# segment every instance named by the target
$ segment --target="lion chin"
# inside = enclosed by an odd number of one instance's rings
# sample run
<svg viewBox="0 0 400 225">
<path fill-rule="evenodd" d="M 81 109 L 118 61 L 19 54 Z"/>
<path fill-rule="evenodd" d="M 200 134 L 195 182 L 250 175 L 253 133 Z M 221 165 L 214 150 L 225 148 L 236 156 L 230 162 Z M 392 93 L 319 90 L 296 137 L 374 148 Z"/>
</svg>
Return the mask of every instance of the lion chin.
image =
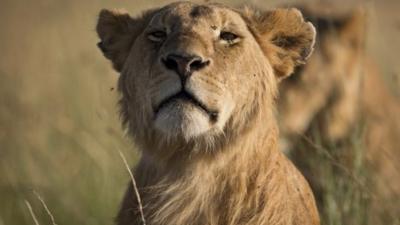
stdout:
<svg viewBox="0 0 400 225">
<path fill-rule="evenodd" d="M 186 97 L 181 96 L 173 98 L 166 103 L 161 105 L 157 111 L 155 116 L 155 120 L 154 124 L 156 129 L 160 131 L 165 135 L 171 138 L 182 137 L 187 141 L 196 137 L 203 135 L 212 129 L 213 122 L 215 122 L 214 113 L 207 111 L 200 106 L 196 104 L 193 100 Z"/>
<path fill-rule="evenodd" d="M 169 139 L 183 138 L 186 141 L 193 140 L 200 136 L 211 135 L 215 133 L 221 133 L 233 107 L 228 104 L 230 99 L 224 99 L 224 104 L 219 105 L 222 107 L 219 111 L 215 107 L 210 107 L 208 102 L 200 97 L 204 95 L 201 88 L 193 88 L 193 84 L 188 86 L 176 92 L 176 93 L 163 98 L 154 109 L 154 126 L 156 130 L 160 131 L 162 135 Z"/>
</svg>

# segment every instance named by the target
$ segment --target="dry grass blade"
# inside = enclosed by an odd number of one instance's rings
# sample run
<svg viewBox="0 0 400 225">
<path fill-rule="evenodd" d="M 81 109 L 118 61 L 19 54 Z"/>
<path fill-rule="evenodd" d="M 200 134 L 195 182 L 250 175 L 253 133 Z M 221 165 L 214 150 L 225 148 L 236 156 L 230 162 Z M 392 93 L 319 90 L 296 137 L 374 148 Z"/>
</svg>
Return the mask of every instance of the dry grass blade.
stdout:
<svg viewBox="0 0 400 225">
<path fill-rule="evenodd" d="M 25 200 L 25 203 L 30 213 L 35 224 L 36 225 L 40 225 L 34 212 L 33 211 L 32 207 L 28 200 Z"/>
<path fill-rule="evenodd" d="M 33 191 L 34 195 L 36 196 L 41 203 L 49 217 L 50 217 L 52 224 L 53 225 L 57 225 L 55 221 L 54 217 L 49 209 L 46 204 L 43 198 L 34 190 Z"/>
<path fill-rule="evenodd" d="M 136 197 L 138 202 L 140 214 L 141 214 L 141 218 L 143 225 L 146 225 L 146 223 L 144 215 L 143 208 L 139 192 L 137 187 L 136 182 L 128 164 L 126 159 L 124 155 L 120 150 L 119 152 L 120 156 L 131 178 L 132 184 L 135 191 Z"/>
</svg>

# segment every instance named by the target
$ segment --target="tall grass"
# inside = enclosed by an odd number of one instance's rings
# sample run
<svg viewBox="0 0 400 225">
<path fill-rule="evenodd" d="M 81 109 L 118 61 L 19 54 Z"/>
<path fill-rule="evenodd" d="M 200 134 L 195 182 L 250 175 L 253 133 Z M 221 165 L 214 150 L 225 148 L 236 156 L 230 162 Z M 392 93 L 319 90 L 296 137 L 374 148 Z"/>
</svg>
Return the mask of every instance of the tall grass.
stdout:
<svg viewBox="0 0 400 225">
<path fill-rule="evenodd" d="M 329 143 L 320 136 L 320 130 L 317 124 L 312 124 L 308 133 L 300 138 L 296 144 L 296 148 L 290 153 L 290 157 L 309 181 L 314 192 L 322 221 L 321 224 L 338 225 L 349 224 L 372 225 L 400 225 L 399 215 L 397 215 L 398 210 L 391 208 L 387 202 L 383 202 L 377 194 L 380 194 L 374 189 L 376 182 L 384 182 L 380 179 L 379 174 L 374 173 L 374 166 L 368 162 L 366 154 L 365 137 L 366 127 L 364 121 L 360 121 L 358 125 L 348 139 L 344 140 L 339 143 Z M 374 204 L 379 204 L 379 209 L 374 208 Z M 399 199 L 392 199 L 393 202 Z M 388 161 L 387 163 L 397 163 Z"/>
<path fill-rule="evenodd" d="M 59 224 L 111 224 L 128 179 L 116 149 L 123 149 L 133 165 L 134 159 L 132 145 L 125 139 L 120 125 L 116 108 L 117 94 L 109 89 L 114 87 L 117 76 L 101 57 L 95 46 L 96 38 L 94 27 L 97 13 L 101 4 L 95 6 L 78 2 L 55 2 L 51 1 L 13 2 L 4 2 L 1 10 L 2 20 L 2 28 L 1 37 L 3 49 L 0 62 L 0 97 L 1 101 L 0 116 L 1 131 L 0 136 L 1 149 L 0 156 L 0 224 L 34 224 L 25 204 L 25 199 L 30 202 L 40 224 L 51 224 L 51 220 L 33 193 L 33 189 L 41 195 Z"/>
<path fill-rule="evenodd" d="M 368 168 L 365 161 L 363 141 L 363 133 L 361 129 L 354 133 L 351 138 L 344 143 L 328 143 L 321 138 L 318 126 L 312 126 L 309 133 L 303 136 L 296 145 L 296 149 L 291 152 L 291 157 L 299 168 L 304 172 L 314 191 L 323 224 L 337 225 L 348 224 L 370 224 L 368 216 L 369 200 L 371 196 L 371 192 L 367 184 L 368 172 Z"/>
</svg>

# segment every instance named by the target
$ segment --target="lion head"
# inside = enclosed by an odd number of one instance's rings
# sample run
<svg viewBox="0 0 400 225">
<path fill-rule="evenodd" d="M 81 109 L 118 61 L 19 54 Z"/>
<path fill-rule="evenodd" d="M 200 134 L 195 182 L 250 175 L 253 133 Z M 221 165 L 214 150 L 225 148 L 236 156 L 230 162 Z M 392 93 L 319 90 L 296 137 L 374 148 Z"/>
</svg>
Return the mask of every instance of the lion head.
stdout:
<svg viewBox="0 0 400 225">
<path fill-rule="evenodd" d="M 101 41 L 98 45 L 107 59 L 111 61 L 116 71 L 120 72 L 119 89 L 121 96 L 120 103 L 123 121 L 137 143 L 150 151 L 157 151 L 162 154 L 173 149 L 189 149 L 212 150 L 218 145 L 225 144 L 246 130 L 255 117 L 262 115 L 262 111 L 273 111 L 273 101 L 276 95 L 277 81 L 291 74 L 297 65 L 303 64 L 312 51 L 315 35 L 314 27 L 303 20 L 301 13 L 295 9 L 279 9 L 268 11 L 258 11 L 247 8 L 236 9 L 216 4 L 198 4 L 187 2 L 180 2 L 170 4 L 162 8 L 150 10 L 138 17 L 132 17 L 125 12 L 113 10 L 102 10 L 100 14 L 97 29 Z M 266 122 L 274 118 L 265 118 Z"/>
</svg>

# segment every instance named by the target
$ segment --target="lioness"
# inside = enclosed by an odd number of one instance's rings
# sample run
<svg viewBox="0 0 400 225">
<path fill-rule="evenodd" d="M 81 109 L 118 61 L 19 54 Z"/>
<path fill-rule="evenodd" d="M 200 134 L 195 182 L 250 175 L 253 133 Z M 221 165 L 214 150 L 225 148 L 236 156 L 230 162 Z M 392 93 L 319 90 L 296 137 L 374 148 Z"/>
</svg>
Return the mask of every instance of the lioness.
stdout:
<svg viewBox="0 0 400 225">
<path fill-rule="evenodd" d="M 277 148 L 278 130 L 274 116 L 274 103 L 277 93 L 277 82 L 292 73 L 295 66 L 304 63 L 312 51 L 315 37 L 315 30 L 311 23 L 305 22 L 297 9 L 279 9 L 268 11 L 256 11 L 248 8 L 234 9 L 218 4 L 198 4 L 187 2 L 179 2 L 145 12 L 141 17 L 133 18 L 126 13 L 118 11 L 102 10 L 96 27 L 101 41 L 98 45 L 120 74 L 118 88 L 121 94 L 120 105 L 123 122 L 141 151 L 142 156 L 135 170 L 135 177 L 142 200 L 145 220 L 150 225 L 238 225 L 319 224 L 319 219 L 313 196 L 307 183 L 293 165 Z M 118 225 L 142 224 L 137 201 L 133 188 L 129 186 L 117 219 Z"/>
<path fill-rule="evenodd" d="M 300 147 L 309 142 L 322 142 L 324 146 L 336 145 L 336 152 L 342 150 L 341 157 L 336 163 L 344 165 L 357 160 L 351 156 L 357 150 L 350 144 L 352 135 L 361 125 L 363 132 L 361 139 L 362 159 L 365 163 L 368 170 L 368 193 L 372 199 L 368 214 L 374 221 L 382 212 L 387 222 L 389 213 L 398 218 L 400 211 L 400 168 L 396 165 L 400 158 L 400 102 L 390 92 L 377 68 L 366 54 L 366 30 L 367 22 L 365 11 L 360 8 L 351 11 L 341 10 L 335 12 L 323 10 L 328 8 L 303 6 L 301 10 L 306 18 L 313 22 L 316 27 L 319 38 L 316 43 L 315 51 L 308 61 L 307 65 L 300 67 L 290 78 L 283 81 L 280 85 L 280 97 L 278 103 L 280 122 L 282 132 L 281 147 L 283 151 L 290 151 L 293 160 L 297 162 L 303 172 L 311 183 L 317 196 L 322 197 L 326 192 L 321 187 L 325 181 L 313 165 L 305 165 L 314 153 Z M 312 127 L 316 127 L 319 133 L 316 141 L 310 131 Z"/>
<path fill-rule="evenodd" d="M 336 141 L 346 137 L 354 126 L 359 112 L 361 90 L 362 74 L 366 71 L 364 65 L 366 25 L 364 11 L 360 9 L 349 12 L 332 12 L 329 7 L 312 7 L 307 5 L 299 7 L 305 16 L 316 25 L 318 36 L 315 51 L 307 64 L 298 68 L 293 76 L 283 81 L 280 85 L 280 96 L 278 104 L 280 124 L 283 135 L 283 148 L 291 148 L 292 143 L 299 135 L 304 134 L 313 122 L 318 119 L 321 126 L 322 136 L 329 140 Z"/>
</svg>

